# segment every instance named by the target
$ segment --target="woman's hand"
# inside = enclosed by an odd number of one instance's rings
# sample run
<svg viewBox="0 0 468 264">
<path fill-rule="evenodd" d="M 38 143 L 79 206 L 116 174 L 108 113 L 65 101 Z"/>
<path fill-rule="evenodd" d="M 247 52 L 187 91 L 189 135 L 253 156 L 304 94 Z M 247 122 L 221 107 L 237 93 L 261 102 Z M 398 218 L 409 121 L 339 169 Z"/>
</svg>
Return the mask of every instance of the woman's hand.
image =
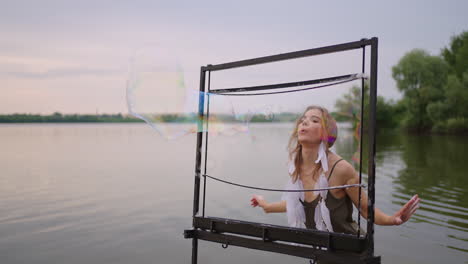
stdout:
<svg viewBox="0 0 468 264">
<path fill-rule="evenodd" d="M 410 219 L 411 217 L 419 207 L 419 204 L 420 200 L 417 194 L 416 194 L 397 212 L 393 215 L 393 224 L 396 225 L 400 225 L 404 223 Z"/>
<path fill-rule="evenodd" d="M 265 213 L 281 213 L 286 212 L 286 201 L 282 201 L 270 203 L 266 202 L 262 195 L 253 195 L 251 199 L 251 205 L 252 207 L 256 207 L 258 206 L 262 208 Z"/>
<path fill-rule="evenodd" d="M 253 208 L 254 207 L 260 206 L 262 209 L 266 205 L 266 201 L 264 200 L 263 196 L 259 195 L 253 195 L 251 200 L 251 204 Z"/>
</svg>

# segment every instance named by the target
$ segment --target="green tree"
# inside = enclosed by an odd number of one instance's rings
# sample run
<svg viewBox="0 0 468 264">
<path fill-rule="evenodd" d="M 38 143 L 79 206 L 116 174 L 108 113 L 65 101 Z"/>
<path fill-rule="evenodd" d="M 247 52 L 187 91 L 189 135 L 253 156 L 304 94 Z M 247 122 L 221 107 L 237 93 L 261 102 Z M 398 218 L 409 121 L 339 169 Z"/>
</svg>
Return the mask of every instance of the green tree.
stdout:
<svg viewBox="0 0 468 264">
<path fill-rule="evenodd" d="M 376 117 L 377 129 L 398 128 L 400 124 L 400 120 L 401 120 L 405 110 L 404 106 L 392 100 L 386 100 L 383 96 L 378 96 L 377 99 L 376 113 Z"/>
<path fill-rule="evenodd" d="M 451 117 L 464 117 L 468 118 L 468 106 L 467 108 L 468 100 L 468 71 L 460 78 L 455 77 L 457 76 L 451 75 L 449 77 L 445 88 L 446 92 L 446 102 L 450 107 Z"/>
<path fill-rule="evenodd" d="M 426 51 L 419 49 L 415 49 L 404 55 L 397 64 L 392 69 L 392 75 L 396 82 L 399 90 L 404 93 L 404 101 L 406 109 L 406 113 L 403 122 L 403 126 L 409 130 L 424 131 L 431 129 L 433 122 L 428 113 L 428 106 L 432 103 L 444 100 L 444 87 L 447 81 L 448 69 L 447 63 L 441 58 L 437 56 L 431 56 Z"/>
<path fill-rule="evenodd" d="M 360 120 L 361 110 L 362 90 L 360 86 L 353 86 L 347 94 L 343 95 L 343 98 L 339 99 L 334 103 L 338 111 L 334 115 L 337 120 L 344 121 L 349 121 L 353 122 L 353 127 L 357 126 Z M 398 126 L 400 118 L 403 112 L 401 106 L 392 101 L 387 100 L 381 96 L 377 96 L 376 115 L 377 129 L 394 128 Z M 365 83 L 364 88 L 364 130 L 368 126 L 369 106 L 370 99 L 369 98 L 369 87 L 367 83 Z"/>
<path fill-rule="evenodd" d="M 434 123 L 433 131 L 438 132 L 462 133 L 468 131 L 468 109 L 466 106 L 468 103 L 468 32 L 452 37 L 450 45 L 442 50 L 442 55 L 448 65 L 449 71 L 449 75 L 444 86 L 444 100 L 430 103 L 427 108 L 429 116 Z"/>
<path fill-rule="evenodd" d="M 442 50 L 442 55 L 445 60 L 450 66 L 450 73 L 455 74 L 458 78 L 462 78 L 464 73 L 468 70 L 468 30 L 459 35 L 452 37 L 450 45 Z"/>
<path fill-rule="evenodd" d="M 468 132 L 468 106 L 467 108 L 468 100 L 468 70 L 460 80 L 455 74 L 449 75 L 445 89 L 445 101 L 432 103 L 428 107 L 428 111 L 430 118 L 434 121 L 435 125 L 433 128 L 434 132 L 464 133 Z"/>
<path fill-rule="evenodd" d="M 348 93 L 343 95 L 343 98 L 339 99 L 335 102 L 335 106 L 339 112 L 334 114 L 342 120 L 356 121 L 360 119 L 361 109 L 362 91 L 361 87 L 357 86 L 353 86 Z M 368 94 L 369 88 L 367 84 L 365 84 L 364 88 L 365 100 L 367 103 L 369 98 Z"/>
</svg>

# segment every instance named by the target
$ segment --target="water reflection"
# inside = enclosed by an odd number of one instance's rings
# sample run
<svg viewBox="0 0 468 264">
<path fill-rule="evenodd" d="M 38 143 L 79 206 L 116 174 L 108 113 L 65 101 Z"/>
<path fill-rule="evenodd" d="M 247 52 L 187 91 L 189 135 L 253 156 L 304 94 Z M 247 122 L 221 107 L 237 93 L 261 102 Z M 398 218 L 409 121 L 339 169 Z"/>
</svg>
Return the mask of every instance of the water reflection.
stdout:
<svg viewBox="0 0 468 264">
<path fill-rule="evenodd" d="M 154 132 L 141 124 L 90 124 L 86 125 L 22 125 L 0 126 L 0 144 L 5 151 L 0 153 L 0 257 L 5 263 L 190 263 L 191 242 L 182 238 L 182 230 L 190 227 L 193 195 L 193 178 L 195 138 L 187 137 L 173 145 L 154 136 Z M 378 136 L 376 159 L 376 195 L 378 207 L 387 213 L 395 212 L 413 193 L 418 193 L 424 202 L 413 219 L 401 227 L 376 227 L 376 252 L 383 257 L 383 263 L 462 263 L 467 260 L 468 244 L 468 213 L 467 180 L 464 170 L 468 139 L 461 137 L 431 136 L 417 136 L 385 133 Z M 254 138 L 247 135 L 232 137 L 217 137 L 210 140 L 210 154 L 215 162 L 209 168 L 208 173 L 236 182 L 281 189 L 287 178 L 287 153 L 285 148 L 292 124 L 259 124 L 254 128 L 260 137 Z M 285 225 L 285 215 L 268 215 L 249 206 L 250 191 L 208 181 L 207 214 L 214 216 Z M 200 263 L 305 263 L 302 259 L 256 251 L 232 248 L 220 252 L 218 244 L 201 243 Z M 335 151 L 350 161 L 357 147 L 351 133 L 342 128 Z M 263 195 L 273 201 L 281 197 L 276 192 Z M 432 258 L 426 259 L 429 251 Z"/>
<path fill-rule="evenodd" d="M 461 136 L 406 135 L 396 133 L 392 134 L 378 135 L 378 156 L 387 156 L 393 153 L 399 154 L 404 164 L 404 168 L 398 171 L 398 176 L 393 180 L 394 189 L 393 196 L 396 204 L 401 205 L 403 200 L 415 193 L 419 194 L 424 204 L 417 212 L 414 217 L 417 222 L 430 224 L 433 228 L 430 232 L 444 234 L 445 238 L 439 238 L 433 243 L 439 243 L 453 249 L 468 252 L 468 180 L 465 166 L 467 154 L 468 138 Z"/>
<path fill-rule="evenodd" d="M 377 200 L 388 199 L 393 206 L 386 205 L 386 201 L 377 204 L 388 213 L 400 207 L 411 197 L 415 194 L 419 194 L 423 202 L 421 207 L 413 217 L 411 221 L 419 229 L 427 225 L 426 231 L 418 234 L 429 239 L 430 243 L 445 247 L 460 252 L 468 252 L 468 180 L 465 165 L 468 154 L 468 138 L 463 136 L 423 135 L 411 135 L 395 132 L 379 133 L 377 139 L 376 154 Z M 351 132 L 344 127 L 340 130 L 342 137 L 336 147 L 339 154 L 350 161 L 352 154 L 357 149 L 358 143 L 349 136 Z M 368 143 L 364 134 L 362 165 L 362 169 L 365 183 L 367 177 Z M 355 168 L 359 170 L 359 164 L 355 163 Z"/>
</svg>

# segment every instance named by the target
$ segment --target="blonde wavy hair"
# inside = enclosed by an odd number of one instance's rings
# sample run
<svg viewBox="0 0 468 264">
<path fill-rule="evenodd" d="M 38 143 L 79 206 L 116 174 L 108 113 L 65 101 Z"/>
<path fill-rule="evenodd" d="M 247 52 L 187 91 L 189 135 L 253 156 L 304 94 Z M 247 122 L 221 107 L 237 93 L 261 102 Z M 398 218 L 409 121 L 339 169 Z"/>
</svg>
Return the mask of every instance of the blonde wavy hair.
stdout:
<svg viewBox="0 0 468 264">
<path fill-rule="evenodd" d="M 301 116 L 296 120 L 294 129 L 292 134 L 290 137 L 288 145 L 289 158 L 293 163 L 296 169 L 291 173 L 292 181 L 295 182 L 298 180 L 300 171 L 303 163 L 302 150 L 302 145 L 298 141 L 298 127 L 301 122 L 302 118 L 307 111 L 314 109 L 320 110 L 322 114 L 321 122 L 322 128 L 322 132 L 321 139 L 323 143 L 325 143 L 327 153 L 333 145 L 336 140 L 337 136 L 337 130 L 336 121 L 326 108 L 320 106 L 312 105 L 308 106 Z M 315 175 L 319 172 L 322 167 L 320 163 L 314 169 L 313 175 Z"/>
</svg>

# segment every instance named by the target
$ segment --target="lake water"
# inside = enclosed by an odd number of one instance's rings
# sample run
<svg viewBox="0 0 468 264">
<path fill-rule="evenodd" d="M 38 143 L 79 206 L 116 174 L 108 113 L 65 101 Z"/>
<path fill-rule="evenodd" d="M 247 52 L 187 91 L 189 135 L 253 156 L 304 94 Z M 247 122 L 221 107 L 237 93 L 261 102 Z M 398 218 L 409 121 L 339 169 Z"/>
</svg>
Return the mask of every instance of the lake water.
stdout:
<svg viewBox="0 0 468 264">
<path fill-rule="evenodd" d="M 183 230 L 191 228 L 195 150 L 195 135 L 189 135 L 174 141 L 166 141 L 144 124 L 24 124 L 20 125 L 0 125 L 0 259 L 2 264 L 32 263 L 36 264 L 63 263 L 113 263 L 191 263 L 191 240 L 183 239 Z M 468 179 L 466 171 L 468 152 L 468 137 L 383 134 L 377 137 L 376 199 L 378 207 L 389 214 L 394 212 L 416 192 L 422 198 L 422 206 L 410 221 L 399 227 L 376 226 L 375 254 L 382 255 L 382 263 L 468 263 Z M 240 183 L 273 188 L 282 188 L 287 180 L 286 145 L 292 124 L 253 124 L 249 134 L 225 135 L 221 134 L 210 136 L 207 169 L 209 174 Z M 283 214 L 266 215 L 261 210 L 248 206 L 252 191 L 208 181 L 206 197 L 206 215 L 285 225 L 287 220 Z M 235 247 L 224 249 L 218 244 L 201 241 L 199 245 L 199 263 L 221 263 L 225 264 L 252 263 L 309 263 L 305 259 Z M 339 155 L 349 159 L 356 148 L 351 131 L 342 128 L 335 148 Z M 271 201 L 280 199 L 281 193 L 260 193 Z"/>
</svg>

